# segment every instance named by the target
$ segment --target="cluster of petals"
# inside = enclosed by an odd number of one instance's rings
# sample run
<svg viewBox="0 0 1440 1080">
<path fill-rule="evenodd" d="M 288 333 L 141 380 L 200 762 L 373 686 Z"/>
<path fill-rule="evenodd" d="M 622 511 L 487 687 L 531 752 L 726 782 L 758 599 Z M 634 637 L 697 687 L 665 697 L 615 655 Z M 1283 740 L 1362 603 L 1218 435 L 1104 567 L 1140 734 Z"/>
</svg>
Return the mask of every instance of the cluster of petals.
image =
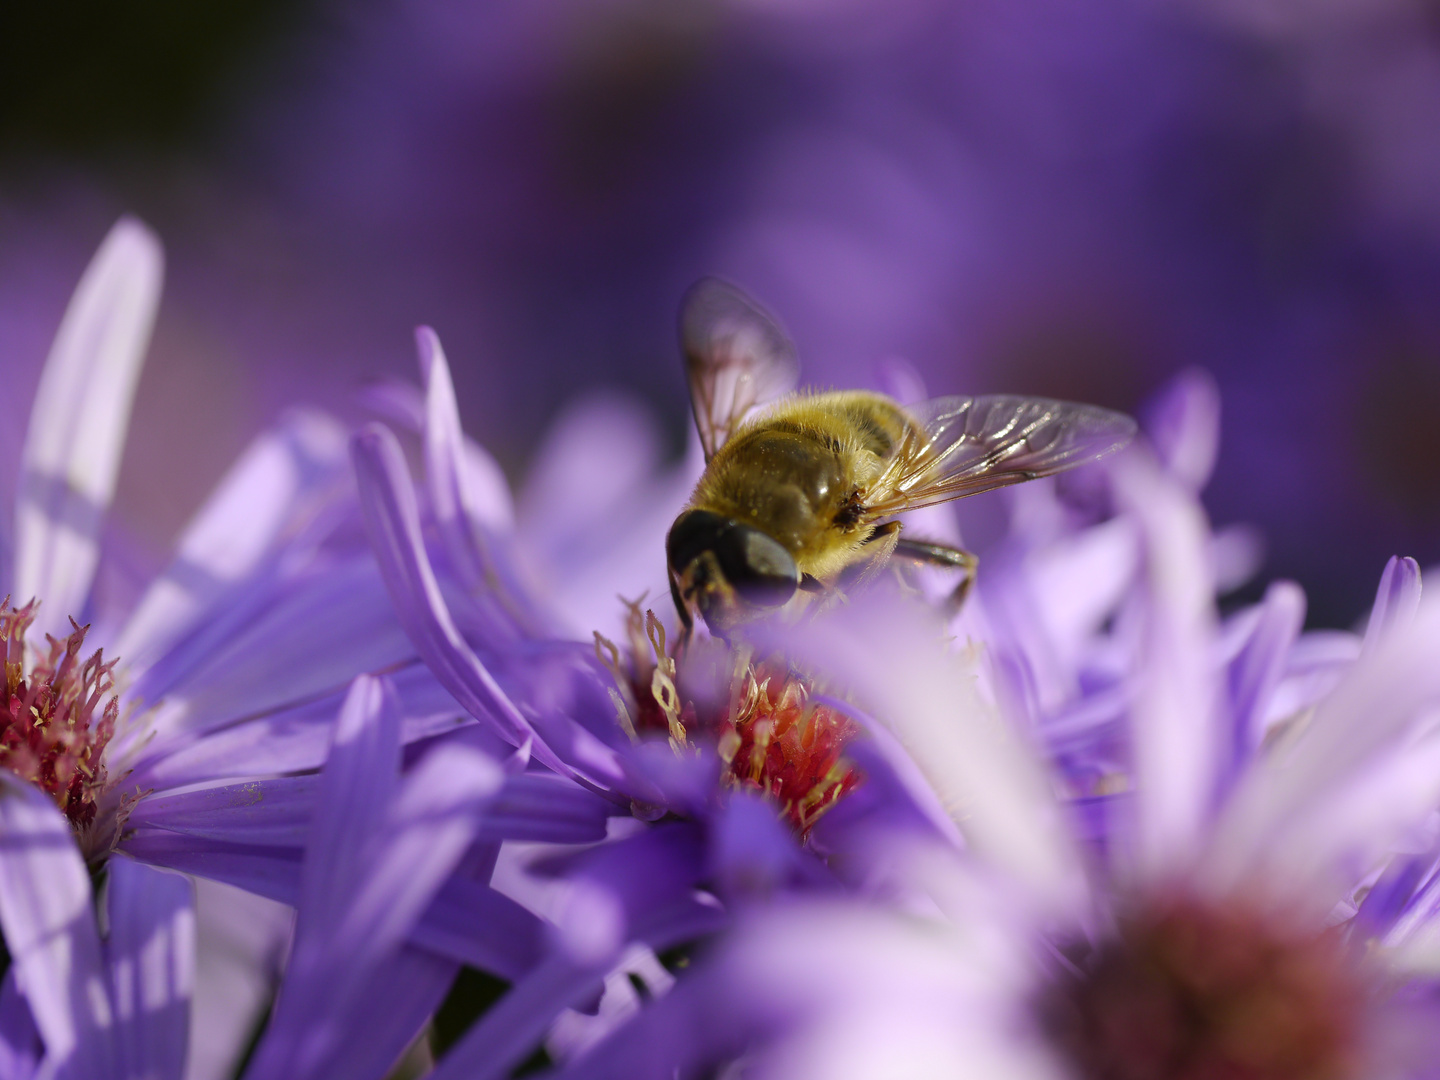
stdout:
<svg viewBox="0 0 1440 1080">
<path fill-rule="evenodd" d="M 1433 726 L 1440 709 L 1440 602 L 1420 599 L 1419 569 L 1405 558 L 1386 566 L 1364 633 L 1302 633 L 1303 595 L 1290 583 L 1272 584 L 1259 604 L 1217 616 L 1217 580 L 1239 545 L 1211 532 L 1196 497 L 1216 433 L 1213 387 L 1187 375 L 1161 403 L 1148 447 L 1136 448 L 1107 470 L 1113 513 L 1076 525 L 1041 485 L 1024 499 L 1050 502 L 1011 538 L 945 647 L 912 609 L 863 604 L 852 618 L 790 635 L 792 654 L 844 674 L 913 764 L 909 787 L 930 828 L 888 828 L 874 836 L 870 879 L 846 895 L 792 896 L 743 916 L 674 989 L 561 1073 L 568 1078 L 688 1076 L 727 1066 L 756 1077 L 1222 1077 L 1417 1077 L 1433 1075 L 1440 1048 L 1434 1037 L 1436 898 L 1440 885 L 1440 746 Z"/>
<path fill-rule="evenodd" d="M 191 840 L 220 862 L 255 837 L 245 822 L 208 819 L 204 800 L 185 794 L 225 780 L 313 772 L 326 759 L 339 707 L 355 675 L 389 669 L 404 701 L 405 734 L 411 741 L 458 722 L 458 709 L 424 672 L 393 615 L 359 524 L 344 427 L 315 411 L 292 410 L 250 444 L 181 535 L 173 559 L 130 605 L 91 585 L 104 559 L 105 514 L 114 493 L 130 410 L 160 297 L 163 261 L 159 243 L 142 224 L 125 218 L 108 235 L 74 293 L 43 370 L 16 470 L 17 501 L 0 586 L 13 605 L 6 616 L 8 707 L 0 815 L 0 923 L 9 960 L 0 988 L 0 1076 L 174 1077 L 230 1074 L 263 1008 L 287 930 L 282 919 L 231 926 L 254 911 L 211 889 L 201 890 L 174 869 L 193 870 Z M 240 945 L 215 961 L 197 953 L 197 937 L 208 923 Z"/>
<path fill-rule="evenodd" d="M 543 955 L 440 1062 L 435 1076 L 505 1075 L 544 1041 L 570 1076 L 665 1076 L 746 1061 L 762 1075 L 904 1075 L 1089 1076 L 1044 1024 L 1070 948 L 1104 955 L 1127 920 L 1167 927 L 1186 912 L 1207 926 L 1248 926 L 1274 952 L 1342 924 L 1349 943 L 1327 1009 L 1384 985 L 1393 1009 L 1356 1019 L 1337 1044 L 1344 1069 L 1403 1070 L 1416 1064 L 1414 998 L 1389 989 L 1424 977 L 1435 866 L 1434 813 L 1440 794 L 1424 717 L 1440 690 L 1426 663 L 1440 619 L 1418 606 L 1419 573 L 1408 559 L 1389 564 L 1365 636 L 1301 633 L 1304 595 L 1286 582 L 1222 622 L 1214 598 L 1254 568 L 1254 540 L 1242 530 L 1212 533 L 1196 498 L 1214 455 L 1219 404 L 1203 376 L 1184 376 L 1154 408 L 1151 440 L 1094 481 L 1100 512 L 1073 509 L 1046 484 L 1014 502 L 1014 526 L 973 602 L 948 628 L 914 601 L 858 600 L 839 616 L 803 627 L 756 628 L 755 635 L 847 691 L 826 701 L 864 731 L 847 749 L 867 779 L 802 836 L 773 803 L 726 785 L 714 749 L 640 737 L 617 713 L 613 675 L 553 611 L 566 597 L 540 587 L 530 548 L 545 549 L 545 536 L 524 537 L 493 464 L 461 434 L 445 359 L 433 334 L 420 332 L 424 392 L 391 403 L 421 440 L 424 475 L 417 491 L 397 436 L 373 424 L 352 445 L 367 528 L 396 611 L 420 658 L 476 722 L 433 740 L 474 744 L 555 799 L 589 800 L 604 834 L 533 837 L 586 846 L 555 851 L 510 842 L 461 863 L 471 885 L 517 899 L 550 926 Z M 655 968 L 655 954 L 702 943 L 710 958 L 674 981 Z M 615 538 L 610 563 L 669 521 L 665 507 Z M 630 968 L 661 994 L 649 1005 L 616 972 Z M 1395 1061 L 1380 1050 L 1390 1025 L 1409 1033 Z"/>
<path fill-rule="evenodd" d="M 653 474 L 620 406 L 573 414 L 516 503 L 494 461 L 462 432 L 447 360 L 434 333 L 419 331 L 421 387 L 383 386 L 369 398 L 386 419 L 350 435 L 324 415 L 294 412 L 253 443 L 184 533 L 173 562 L 127 611 L 90 596 L 131 398 L 160 290 L 160 249 L 141 225 L 120 223 L 81 282 L 44 372 L 19 470 L 6 677 L 13 701 L 31 701 L 42 684 L 70 711 L 63 785 L 31 765 L 0 770 L 0 927 L 12 962 L 0 985 L 0 1076 L 234 1076 L 234 1055 L 204 1072 L 187 1040 L 206 991 L 193 878 L 217 882 L 294 909 L 294 923 L 269 927 L 247 973 L 264 991 L 229 1018 L 231 1044 L 267 1013 L 243 1076 L 384 1078 L 401 1055 L 426 1059 L 437 1014 L 467 967 L 509 987 L 427 1066 L 438 1080 L 508 1076 L 543 1047 L 564 1077 L 853 1077 L 1422 1076 L 1436 1059 L 1432 981 L 1440 971 L 1440 603 L 1421 599 L 1418 567 L 1401 558 L 1386 566 L 1364 633 L 1303 633 L 1304 593 L 1285 581 L 1221 618 L 1217 600 L 1254 572 L 1257 542 L 1242 529 L 1212 531 L 1198 502 L 1219 437 L 1216 391 L 1201 374 L 1182 375 L 1151 409 L 1145 444 L 1068 482 L 1024 484 L 1008 497 L 1010 524 L 958 616 L 926 600 L 954 584 L 922 578 L 877 587 L 809 622 L 755 624 L 745 645 L 772 659 L 751 693 L 793 725 L 812 706 L 828 717 L 822 766 L 767 787 L 759 728 L 704 730 L 675 702 L 651 725 L 626 670 L 673 676 L 658 619 L 648 658 L 611 649 L 643 589 L 664 602 L 663 537 L 699 467 L 693 453 L 670 474 Z M 1131 1039 L 1137 985 L 1203 1017 Z M 78 822 L 63 791 L 81 774 L 90 808 Z M 816 814 L 803 794 L 844 761 Z M 944 512 L 910 523 L 956 541 Z"/>
<path fill-rule="evenodd" d="M 868 609 L 804 629 L 756 630 L 813 671 L 829 672 L 850 693 L 832 702 L 865 732 L 847 749 L 867 778 L 803 837 L 786 826 L 775 804 L 725 787 L 716 755 L 702 744 L 681 755 L 663 739 L 639 739 L 617 714 L 610 674 L 552 611 L 566 597 L 540 588 L 527 549 L 546 548 L 546 536 L 524 537 L 492 465 L 462 434 L 439 341 L 420 332 L 424 393 L 401 409 L 423 443 L 424 477 L 416 490 L 397 436 L 377 424 L 356 435 L 353 449 L 369 533 L 402 625 L 430 669 L 478 723 L 469 736 L 510 748 L 509 770 L 596 798 L 610 820 L 604 841 L 560 856 L 506 847 L 490 883 L 550 920 L 562 976 L 539 965 L 449 1053 L 437 1076 L 513 1068 L 550 1032 L 549 1048 L 583 1076 L 723 1063 L 763 1036 L 789 1032 L 815 1052 L 815 1076 L 848 1060 L 854 1076 L 939 1045 L 970 1061 L 977 1047 L 951 1043 L 970 1025 L 929 1007 L 908 1013 L 942 1025 L 905 1051 L 885 1022 L 857 1026 L 843 1010 L 860 1007 L 892 1020 L 916 995 L 886 997 L 889 978 L 844 977 L 845 948 L 803 925 L 852 920 L 859 931 L 921 906 L 948 912 L 961 937 L 1002 926 L 1014 968 L 1005 978 L 956 964 L 954 979 L 987 987 L 990 1012 L 1024 1013 L 1046 977 L 1033 963 L 1035 941 L 1103 943 L 1129 897 L 1225 900 L 1294 918 L 1306 933 L 1320 916 L 1348 912 L 1384 874 L 1401 875 L 1411 892 L 1391 902 L 1407 941 L 1423 939 L 1420 894 L 1435 867 L 1424 838 L 1439 796 L 1421 715 L 1438 690 L 1422 672 L 1428 622 L 1415 620 L 1419 574 L 1410 560 L 1391 561 L 1364 640 L 1347 634 L 1302 635 L 1303 595 L 1287 582 L 1272 586 L 1261 603 L 1219 621 L 1214 598 L 1254 568 L 1254 540 L 1241 529 L 1211 533 L 1196 499 L 1214 456 L 1218 417 L 1213 387 L 1200 375 L 1183 376 L 1154 409 L 1151 441 L 1096 480 L 1102 513 L 1074 511 L 1045 484 L 1012 507 L 1016 524 L 968 609 L 945 632 L 922 608 Z M 637 946 L 655 953 L 709 939 L 720 958 L 646 1010 L 632 991 L 577 1038 L 560 1037 Z M 639 506 L 635 527 L 595 561 L 611 565 L 669 521 Z M 1033 1031 L 985 1050 L 1034 1058 Z M 762 950 L 773 961 L 757 963 L 747 935 L 777 933 Z M 809 1041 L 808 1023 L 827 1024 L 824 1054 Z M 1019 1029 L 978 1021 L 976 1038 Z M 1406 692 L 1378 692 L 1392 677 Z"/>
</svg>

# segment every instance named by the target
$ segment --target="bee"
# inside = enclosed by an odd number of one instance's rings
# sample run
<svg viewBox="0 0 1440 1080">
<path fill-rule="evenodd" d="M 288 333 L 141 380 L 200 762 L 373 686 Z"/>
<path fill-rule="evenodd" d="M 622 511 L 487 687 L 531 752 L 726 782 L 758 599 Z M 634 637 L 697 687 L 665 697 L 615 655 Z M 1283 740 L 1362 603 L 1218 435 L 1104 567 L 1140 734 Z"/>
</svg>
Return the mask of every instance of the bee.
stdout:
<svg viewBox="0 0 1440 1080">
<path fill-rule="evenodd" d="M 1133 419 L 1100 407 L 1022 396 L 949 396 L 906 407 L 878 391 L 794 392 L 799 368 L 793 346 L 774 319 L 734 286 L 706 278 L 691 288 L 681 306 L 680 331 L 692 406 L 706 465 L 693 495 L 667 534 L 666 551 L 672 597 L 687 633 L 697 612 L 712 631 L 724 635 L 739 623 L 832 593 L 849 574 L 867 580 L 894 558 L 959 570 L 964 575 L 951 601 L 958 607 L 974 579 L 977 557 L 961 549 L 905 536 L 899 514 L 1051 474 L 1085 463 L 1126 446 L 1136 430 Z"/>
</svg>

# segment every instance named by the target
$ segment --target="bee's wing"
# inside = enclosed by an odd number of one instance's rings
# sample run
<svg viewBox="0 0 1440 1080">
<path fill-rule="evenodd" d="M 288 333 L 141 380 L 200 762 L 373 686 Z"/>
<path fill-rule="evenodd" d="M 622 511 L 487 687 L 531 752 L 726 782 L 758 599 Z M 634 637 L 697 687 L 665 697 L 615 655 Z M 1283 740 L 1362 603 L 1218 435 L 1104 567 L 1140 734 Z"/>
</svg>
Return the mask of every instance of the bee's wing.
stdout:
<svg viewBox="0 0 1440 1080">
<path fill-rule="evenodd" d="M 792 344 L 773 319 L 737 288 L 715 278 L 704 278 L 691 287 L 682 303 L 680 319 L 681 340 L 695 419 L 707 462 L 727 439 L 747 411 L 794 388 L 798 377 L 798 364 Z"/>
<path fill-rule="evenodd" d="M 940 397 L 907 409 L 919 424 L 901 443 L 867 501 L 867 510 L 879 517 L 1052 474 L 1095 459 L 1125 446 L 1135 434 L 1136 424 L 1128 416 L 1095 406 L 1020 396 Z"/>
</svg>

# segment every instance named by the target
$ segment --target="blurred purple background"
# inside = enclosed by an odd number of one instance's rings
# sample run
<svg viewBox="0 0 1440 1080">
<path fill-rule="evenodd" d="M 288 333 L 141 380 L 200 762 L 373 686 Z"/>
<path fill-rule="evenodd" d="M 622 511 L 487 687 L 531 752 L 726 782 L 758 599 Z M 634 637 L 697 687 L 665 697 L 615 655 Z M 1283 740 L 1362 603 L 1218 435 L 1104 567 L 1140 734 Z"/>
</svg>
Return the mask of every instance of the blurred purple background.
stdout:
<svg viewBox="0 0 1440 1080">
<path fill-rule="evenodd" d="M 111 220 L 131 209 L 162 232 L 170 257 L 167 293 L 122 475 L 119 509 L 142 558 L 162 547 L 251 431 L 297 397 L 355 414 L 354 390 L 368 378 L 412 372 L 411 327 L 434 324 L 450 352 L 467 427 L 519 478 L 549 419 L 587 389 L 622 386 L 650 402 L 678 453 L 688 420 L 672 325 L 680 292 L 703 272 L 728 275 L 773 307 L 797 339 L 807 377 L 818 385 L 873 385 L 876 362 L 898 355 L 917 366 L 933 394 L 1017 390 L 1135 409 L 1175 371 L 1199 364 L 1217 376 L 1225 408 L 1221 460 L 1207 499 L 1217 522 L 1254 521 L 1270 540 L 1264 576 L 1295 576 L 1311 593 L 1311 623 L 1347 624 L 1362 611 L 1388 554 L 1440 560 L 1440 11 L 1434 0 L 967 0 L 588 0 L 347 4 L 160 0 L 140 12 L 91 1 L 0 12 L 0 348 L 15 421 L 0 436 L 17 444 L 39 364 L 73 281 Z"/>
</svg>

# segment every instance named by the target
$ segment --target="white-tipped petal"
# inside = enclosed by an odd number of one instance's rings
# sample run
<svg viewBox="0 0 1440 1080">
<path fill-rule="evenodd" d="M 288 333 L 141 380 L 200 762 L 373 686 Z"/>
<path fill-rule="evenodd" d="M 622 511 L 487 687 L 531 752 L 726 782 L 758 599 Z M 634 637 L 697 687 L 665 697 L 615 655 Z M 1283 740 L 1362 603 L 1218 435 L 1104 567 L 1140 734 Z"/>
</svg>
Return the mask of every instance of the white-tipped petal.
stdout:
<svg viewBox="0 0 1440 1080">
<path fill-rule="evenodd" d="M 1143 876 L 1165 876 L 1196 853 L 1215 789 L 1220 744 L 1212 668 L 1215 627 L 1206 520 L 1192 492 L 1160 470 L 1149 456 L 1135 451 L 1118 460 L 1114 468 L 1117 499 L 1140 527 L 1145 591 L 1141 645 L 1131 707 L 1135 783 L 1136 869 Z"/>
<path fill-rule="evenodd" d="M 424 430 L 426 489 L 449 560 L 466 588 L 479 589 L 486 581 L 486 568 L 482 560 L 486 545 L 476 526 L 482 522 L 491 527 L 508 528 L 514 523 L 509 491 L 497 466 L 477 447 L 467 447 L 461 424 L 450 370 L 438 336 L 430 327 L 419 327 L 415 335 L 426 389 Z"/>
<path fill-rule="evenodd" d="M 98 560 L 101 520 L 113 497 L 134 394 L 159 303 L 163 273 L 163 254 L 157 238 L 141 222 L 125 217 L 113 227 L 84 274 L 69 305 L 41 375 L 22 454 L 16 517 L 14 593 L 20 604 L 37 597 L 44 602 L 31 632 L 42 642 L 44 633 L 60 634 L 85 603 Z"/>
<path fill-rule="evenodd" d="M 1417 562 L 1413 558 L 1393 556 L 1385 567 L 1364 635 L 1362 649 L 1366 652 L 1373 650 L 1384 636 L 1393 632 L 1403 632 L 1412 622 L 1421 597 L 1421 573 Z"/>
<path fill-rule="evenodd" d="M 1420 748 L 1409 754 L 1397 752 L 1400 740 L 1425 711 L 1440 702 L 1440 601 L 1422 600 L 1405 632 L 1384 634 L 1378 645 L 1360 658 L 1332 692 L 1320 701 L 1293 748 L 1278 748 L 1249 771 L 1229 801 L 1217 825 L 1208 876 L 1219 888 L 1239 885 L 1261 868 L 1274 868 L 1281 853 L 1289 878 L 1304 873 L 1324 873 L 1354 838 L 1332 825 L 1348 800 L 1367 785 L 1388 805 L 1370 808 L 1392 819 L 1387 828 L 1395 828 L 1393 811 L 1419 813 L 1433 800 L 1426 777 L 1413 775 Z M 1394 769 L 1392 785 L 1385 782 L 1385 771 Z"/>
<path fill-rule="evenodd" d="M 902 744 L 977 853 L 1022 885 L 1040 907 L 1062 917 L 1082 910 L 1087 893 L 1079 856 L 1064 824 L 1045 769 L 1020 736 L 981 694 L 974 662 L 944 650 L 938 634 L 928 631 L 917 610 L 857 602 L 837 617 L 787 637 L 786 649 L 805 664 L 846 684 Z"/>
</svg>

